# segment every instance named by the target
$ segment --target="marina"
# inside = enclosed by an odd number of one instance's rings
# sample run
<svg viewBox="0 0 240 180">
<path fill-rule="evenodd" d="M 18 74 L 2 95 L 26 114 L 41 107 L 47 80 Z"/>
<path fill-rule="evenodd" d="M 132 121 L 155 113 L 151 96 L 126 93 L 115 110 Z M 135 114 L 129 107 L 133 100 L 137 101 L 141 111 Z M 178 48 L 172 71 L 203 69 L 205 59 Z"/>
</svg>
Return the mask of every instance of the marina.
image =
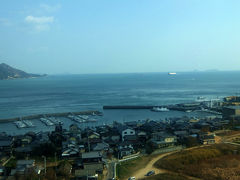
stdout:
<svg viewBox="0 0 240 180">
<path fill-rule="evenodd" d="M 43 132 L 47 131 L 47 132 L 55 130 L 55 124 L 50 119 L 55 118 L 63 123 L 62 126 L 63 128 L 68 129 L 70 125 L 74 124 L 78 124 L 79 128 L 93 127 L 100 126 L 108 124 L 112 124 L 115 121 L 123 123 L 131 121 L 135 121 L 140 122 L 138 121 L 154 120 L 160 122 L 168 121 L 175 118 L 185 117 L 184 116 L 196 118 L 209 117 L 214 117 L 212 116 L 220 117 L 221 115 L 211 113 L 203 111 L 190 111 L 188 112 L 171 110 L 167 111 L 158 112 L 154 112 L 149 109 L 107 109 L 102 111 L 102 115 L 92 115 L 92 113 L 88 114 L 88 120 L 84 120 L 74 113 L 66 113 L 69 115 L 60 117 L 58 116 L 47 116 L 42 115 L 38 118 L 32 119 L 30 120 L 24 117 L 21 118 L 32 122 L 35 125 L 32 127 L 27 127 L 24 121 L 19 121 L 19 120 L 12 122 L 2 122 L 0 128 L 0 132 L 7 132 L 10 134 L 24 134 L 29 131 L 35 132 L 37 133 L 42 131 Z M 15 118 L 18 119 L 20 118 Z"/>
</svg>

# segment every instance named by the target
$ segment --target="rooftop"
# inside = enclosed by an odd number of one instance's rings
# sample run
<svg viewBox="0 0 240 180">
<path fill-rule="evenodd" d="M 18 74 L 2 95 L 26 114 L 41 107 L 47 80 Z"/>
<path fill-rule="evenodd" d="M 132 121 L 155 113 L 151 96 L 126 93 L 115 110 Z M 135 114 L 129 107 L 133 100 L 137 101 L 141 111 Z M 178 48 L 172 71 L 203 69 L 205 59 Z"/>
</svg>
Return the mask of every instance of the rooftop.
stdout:
<svg viewBox="0 0 240 180">
<path fill-rule="evenodd" d="M 231 109 L 240 110 L 240 106 L 227 106 L 224 108 Z"/>
<path fill-rule="evenodd" d="M 100 158 L 103 156 L 98 152 L 92 151 L 94 152 L 91 152 L 83 153 L 82 156 L 83 159 L 92 158 Z"/>
</svg>

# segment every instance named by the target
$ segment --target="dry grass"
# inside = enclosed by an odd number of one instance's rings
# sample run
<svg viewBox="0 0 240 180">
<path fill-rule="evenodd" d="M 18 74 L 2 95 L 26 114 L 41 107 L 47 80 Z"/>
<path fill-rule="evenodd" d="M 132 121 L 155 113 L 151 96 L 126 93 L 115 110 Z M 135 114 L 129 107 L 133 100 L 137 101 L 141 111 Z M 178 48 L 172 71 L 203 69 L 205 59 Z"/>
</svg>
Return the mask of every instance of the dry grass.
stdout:
<svg viewBox="0 0 240 180">
<path fill-rule="evenodd" d="M 164 174 L 160 174 L 152 176 L 147 177 L 142 180 L 188 180 L 188 178 L 180 174 L 172 173 L 162 173 Z"/>
<path fill-rule="evenodd" d="M 240 148 L 236 146 L 232 145 L 222 144 L 217 144 L 219 145 L 214 145 L 206 147 L 203 147 L 186 151 L 179 152 L 168 156 L 156 162 L 155 166 L 159 168 L 163 168 L 172 171 L 190 176 L 211 180 L 225 180 L 240 179 Z"/>
</svg>

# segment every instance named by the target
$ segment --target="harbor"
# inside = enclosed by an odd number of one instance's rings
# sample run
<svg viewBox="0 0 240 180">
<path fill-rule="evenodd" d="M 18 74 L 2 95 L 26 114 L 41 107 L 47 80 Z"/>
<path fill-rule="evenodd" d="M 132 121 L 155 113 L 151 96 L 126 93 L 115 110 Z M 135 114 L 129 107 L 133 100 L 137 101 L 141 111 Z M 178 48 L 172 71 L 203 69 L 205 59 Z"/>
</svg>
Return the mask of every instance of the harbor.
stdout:
<svg viewBox="0 0 240 180">
<path fill-rule="evenodd" d="M 54 116 L 54 114 L 31 116 L 36 118 L 22 117 L 20 121 L 19 118 L 15 118 L 15 121 L 5 121 L 1 123 L 0 128 L 0 132 L 7 132 L 10 134 L 24 134 L 27 132 L 32 131 L 37 133 L 42 131 L 43 132 L 49 132 L 55 130 L 55 125 L 60 123 L 64 129 L 68 129 L 71 124 L 76 124 L 82 129 L 89 127 L 95 127 L 113 123 L 114 122 L 121 122 L 121 123 L 133 121 L 141 121 L 152 120 L 160 122 L 168 121 L 175 118 L 186 117 L 200 118 L 209 117 L 220 117 L 222 116 L 204 111 L 193 111 L 189 112 L 172 110 L 156 112 L 151 109 L 103 109 L 102 112 L 97 113 L 95 110 L 93 115 L 92 111 L 88 111 L 88 113 L 84 112 L 66 113 L 62 113 L 61 116 Z M 34 126 L 30 127 L 26 126 L 25 120 L 30 121 Z"/>
</svg>

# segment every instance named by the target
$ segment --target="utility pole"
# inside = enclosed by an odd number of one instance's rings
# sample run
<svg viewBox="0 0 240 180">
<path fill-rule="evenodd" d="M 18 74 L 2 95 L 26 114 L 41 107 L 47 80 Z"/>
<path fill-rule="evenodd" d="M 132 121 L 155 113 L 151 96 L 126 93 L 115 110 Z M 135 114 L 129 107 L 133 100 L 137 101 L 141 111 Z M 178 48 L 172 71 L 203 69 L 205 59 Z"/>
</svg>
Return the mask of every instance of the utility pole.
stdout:
<svg viewBox="0 0 240 180">
<path fill-rule="evenodd" d="M 87 129 L 87 134 L 88 146 L 88 152 L 90 152 L 90 148 L 89 137 L 89 131 Z"/>
<path fill-rule="evenodd" d="M 44 172 L 46 175 L 46 156 L 43 155 L 42 158 L 44 158 Z"/>
</svg>

